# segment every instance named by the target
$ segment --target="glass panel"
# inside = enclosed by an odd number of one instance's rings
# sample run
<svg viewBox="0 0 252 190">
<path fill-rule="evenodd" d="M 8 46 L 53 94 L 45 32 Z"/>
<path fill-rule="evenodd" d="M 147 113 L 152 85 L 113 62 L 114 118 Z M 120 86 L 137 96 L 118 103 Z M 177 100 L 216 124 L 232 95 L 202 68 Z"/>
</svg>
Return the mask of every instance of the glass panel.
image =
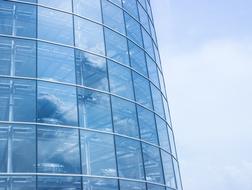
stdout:
<svg viewBox="0 0 252 190">
<path fill-rule="evenodd" d="M 136 179 L 144 179 L 143 168 L 142 158 L 141 151 L 140 142 L 126 138 L 122 137 L 116 137 L 116 144 L 117 158 L 118 164 L 119 176 L 122 177 Z"/>
<path fill-rule="evenodd" d="M 77 106 L 76 104 L 77 100 L 76 93 L 76 89 L 77 88 L 64 85 L 55 84 L 44 82 L 38 82 L 38 97 L 37 104 L 38 122 L 47 123 L 59 124 L 68 125 L 77 125 Z"/>
<path fill-rule="evenodd" d="M 155 58 L 156 62 L 159 67 L 160 69 L 161 67 L 161 63 L 159 53 L 157 48 L 153 42 L 153 45 L 155 53 Z"/>
<path fill-rule="evenodd" d="M 118 190 L 118 185 L 117 180 L 111 179 L 95 178 L 91 178 L 83 177 L 83 190 Z"/>
<path fill-rule="evenodd" d="M 79 88 L 79 93 L 78 97 L 79 105 L 79 112 L 80 126 L 82 127 L 94 129 L 103 131 L 107 131 L 111 132 L 112 130 L 112 122 L 111 113 L 110 100 L 109 95 L 102 93 L 90 90 L 87 90 Z"/>
<path fill-rule="evenodd" d="M 165 87 L 163 75 L 161 74 L 160 70 L 158 70 L 158 74 L 161 88 L 162 93 L 166 95 Z"/>
<path fill-rule="evenodd" d="M 165 190 L 165 188 L 166 187 L 157 185 L 151 184 L 147 184 L 147 186 L 148 190 Z"/>
<path fill-rule="evenodd" d="M 80 162 L 79 141 L 79 134 L 77 129 L 73 129 L 65 128 L 53 127 L 39 126 L 37 127 L 38 149 L 38 172 L 47 173 L 80 173 Z"/>
<path fill-rule="evenodd" d="M 129 69 L 114 62 L 110 61 L 108 61 L 108 66 L 110 85 L 110 91 L 115 94 L 125 97 L 129 99 L 134 99 L 133 88 L 131 73 L 130 69 Z"/>
<path fill-rule="evenodd" d="M 153 108 L 152 103 L 152 101 L 150 89 L 150 84 L 148 80 L 138 74 L 134 72 L 133 71 L 133 76 L 134 86 L 136 101 L 141 104 L 147 107 L 147 108 L 151 109 Z"/>
<path fill-rule="evenodd" d="M 164 96 L 162 96 L 163 100 L 164 106 L 165 115 L 167 123 L 171 126 L 171 122 L 170 113 L 167 101 L 165 100 Z"/>
<path fill-rule="evenodd" d="M 13 172 L 31 172 L 31 173 L 36 171 L 35 164 L 36 166 L 36 134 L 34 126 L 20 125 L 13 125 L 1 124 L 0 127 L 0 164 L 1 162 L 0 168 L 0 172 L 12 173 Z"/>
<path fill-rule="evenodd" d="M 124 0 L 123 2 L 123 6 L 131 16 L 136 17 L 134 18 L 138 19 L 138 15 L 137 2 L 136 0 Z"/>
<path fill-rule="evenodd" d="M 112 2 L 117 5 L 121 7 L 122 2 L 120 1 L 122 0 L 109 0 Z"/>
<path fill-rule="evenodd" d="M 150 33 L 149 19 L 147 14 L 146 11 L 142 8 L 143 7 L 139 5 L 141 4 L 138 4 L 138 8 L 139 12 L 140 20 L 141 23 L 148 32 Z"/>
<path fill-rule="evenodd" d="M 17 121 L 30 122 L 35 121 L 36 106 L 35 101 L 36 95 L 35 86 L 36 82 L 28 80 L 24 80 L 10 79 L 0 78 L 0 120 L 9 121 Z"/>
<path fill-rule="evenodd" d="M 36 189 L 36 177 L 30 176 L 0 176 L 0 190 L 32 190 Z"/>
<path fill-rule="evenodd" d="M 121 134 L 130 136 L 135 137 L 139 137 L 137 120 L 136 115 L 136 111 L 135 104 L 130 102 L 116 97 L 112 97 L 112 102 L 113 116 L 115 132 Z"/>
<path fill-rule="evenodd" d="M 42 7 L 38 7 L 38 38 L 45 40 L 51 41 L 53 42 L 71 45 L 73 44 L 73 22 L 72 15 L 53 10 L 44 8 Z"/>
<path fill-rule="evenodd" d="M 59 0 L 61 1 L 57 0 L 38 0 L 38 3 L 49 7 L 58 9 L 63 10 L 68 12 L 72 12 L 72 0 Z"/>
<path fill-rule="evenodd" d="M 146 186 L 145 183 L 142 183 L 131 181 L 120 180 L 120 190 L 146 190 Z"/>
<path fill-rule="evenodd" d="M 145 168 L 146 180 L 149 181 L 158 183 L 163 184 L 164 182 L 162 166 L 161 158 L 160 157 L 160 153 L 159 149 L 153 146 L 149 145 L 145 143 L 142 143 L 143 151 L 144 164 Z"/>
<path fill-rule="evenodd" d="M 25 4 L 10 2 L 5 1 L 1 1 L 0 6 L 0 33 L 10 35 L 28 37 L 36 37 L 36 6 Z"/>
<path fill-rule="evenodd" d="M 137 106 L 138 116 L 138 120 L 140 128 L 141 138 L 141 139 L 154 144 L 158 145 L 158 143 L 156 127 L 154 115 L 151 111 L 148 111 L 148 110 L 141 107 L 142 106 Z"/>
<path fill-rule="evenodd" d="M 106 0 L 102 0 L 103 18 L 104 24 L 113 29 L 123 34 L 125 34 L 125 31 L 124 18 L 122 9 Z"/>
<path fill-rule="evenodd" d="M 169 154 L 161 150 L 162 159 L 163 163 L 164 172 L 166 185 L 170 187 L 175 189 L 176 187 L 175 183 L 175 179 L 173 167 L 172 158 Z"/>
<path fill-rule="evenodd" d="M 79 15 L 83 17 L 85 17 L 95 21 L 101 22 L 101 9 L 100 0 L 75 0 L 73 1 L 74 7 L 74 12 Z"/>
<path fill-rule="evenodd" d="M 142 32 L 144 44 L 144 47 L 147 53 L 154 59 L 155 59 L 155 57 L 153 45 L 152 40 L 149 34 L 142 28 Z"/>
<path fill-rule="evenodd" d="M 169 140 L 170 140 L 171 152 L 175 158 L 176 157 L 177 157 L 175 144 L 173 131 L 172 131 L 170 127 L 167 126 L 168 130 Z"/>
<path fill-rule="evenodd" d="M 140 73 L 147 77 L 147 69 L 145 59 L 145 54 L 143 50 L 131 42 L 129 40 L 129 49 L 131 64 L 132 68 L 133 68 Z"/>
<path fill-rule="evenodd" d="M 116 33 L 109 29 L 105 28 L 105 33 L 107 56 L 112 59 L 113 59 L 118 62 L 121 62 L 122 64 L 129 65 L 129 59 L 128 52 L 127 41 L 125 37 L 117 33 Z"/>
<path fill-rule="evenodd" d="M 75 69 L 74 54 L 74 50 L 71 48 L 64 47 L 46 43 L 38 42 L 38 74 L 38 78 L 47 79 L 45 80 L 54 81 L 59 81 L 64 82 L 75 83 Z"/>
<path fill-rule="evenodd" d="M 107 72 L 106 59 L 87 53 L 82 51 L 76 50 L 76 61 L 77 83 L 85 86 L 97 89 L 102 90 L 108 91 L 108 83 Z"/>
<path fill-rule="evenodd" d="M 177 186 L 177 190 L 182 190 L 182 185 L 180 175 L 178 162 L 174 159 L 173 160 L 175 173 Z"/>
<path fill-rule="evenodd" d="M 48 176 L 38 176 L 37 189 L 38 190 L 81 190 L 81 177 L 66 177 Z"/>
<path fill-rule="evenodd" d="M 85 50 L 99 54 L 103 55 L 105 54 L 104 45 L 104 41 L 103 30 L 102 26 L 87 20 L 78 17 L 74 17 L 75 19 L 75 40 L 76 46 L 84 50 Z"/>
<path fill-rule="evenodd" d="M 138 0 L 144 8 L 145 10 L 146 8 L 146 0 Z"/>
<path fill-rule="evenodd" d="M 102 176 L 115 176 L 117 175 L 116 168 L 115 153 L 114 146 L 114 140 L 113 135 L 99 133 L 95 132 L 81 131 L 81 142 L 82 164 L 82 171 L 84 174 Z"/>
<path fill-rule="evenodd" d="M 127 14 L 125 12 L 124 16 L 125 14 L 125 19 L 126 25 L 127 35 L 132 41 L 136 42 L 139 46 L 143 47 L 143 42 L 141 33 L 141 29 L 140 25 L 137 21 Z M 128 2 L 127 0 L 126 2 Z"/>
<path fill-rule="evenodd" d="M 170 152 L 170 147 L 169 138 L 168 136 L 167 129 L 165 121 L 160 118 L 161 117 L 156 116 L 156 121 L 158 132 L 160 146 L 167 151 Z"/>
<path fill-rule="evenodd" d="M 146 59 L 148 68 L 149 78 L 157 87 L 160 87 L 159 81 L 158 70 L 156 65 L 154 61 L 146 54 Z"/>
<path fill-rule="evenodd" d="M 151 85 L 151 89 L 152 93 L 153 103 L 155 112 L 157 112 L 160 116 L 164 118 L 165 117 L 163 105 L 161 92 L 153 85 Z"/>
<path fill-rule="evenodd" d="M 35 41 L 27 40 L 16 39 L 12 38 L 0 37 L 0 74 L 3 75 L 11 75 L 29 77 L 35 77 L 36 73 L 36 43 Z"/>
</svg>

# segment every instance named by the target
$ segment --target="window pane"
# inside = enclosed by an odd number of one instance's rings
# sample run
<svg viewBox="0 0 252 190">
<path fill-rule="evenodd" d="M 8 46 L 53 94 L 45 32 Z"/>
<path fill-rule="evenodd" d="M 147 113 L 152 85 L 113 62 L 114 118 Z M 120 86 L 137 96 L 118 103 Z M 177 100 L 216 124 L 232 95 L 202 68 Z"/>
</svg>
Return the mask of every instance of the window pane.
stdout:
<svg viewBox="0 0 252 190">
<path fill-rule="evenodd" d="M 113 97 L 112 96 L 112 100 L 113 116 L 115 132 L 121 134 L 130 136 L 134 137 L 138 137 L 139 136 L 138 131 L 138 127 L 136 115 L 136 111 L 135 104 L 125 100 L 119 98 Z"/>
<path fill-rule="evenodd" d="M 125 37 L 117 33 L 116 33 L 109 29 L 105 28 L 105 34 L 106 44 L 107 56 L 110 58 L 115 60 L 116 61 L 126 65 L 129 65 L 129 58 L 128 54 L 127 41 Z"/>
<path fill-rule="evenodd" d="M 140 73 L 147 77 L 147 69 L 145 59 L 145 54 L 143 50 L 131 42 L 129 40 L 129 49 L 131 64 L 132 68 L 133 68 Z"/>
<path fill-rule="evenodd" d="M 122 137 L 116 137 L 116 144 L 117 158 L 118 164 L 119 176 L 122 177 L 136 179 L 144 179 L 143 170 L 143 166 L 141 153 L 140 142 L 126 138 Z"/>
<path fill-rule="evenodd" d="M 170 152 L 170 147 L 169 138 L 168 136 L 167 129 L 165 121 L 160 118 L 161 117 L 156 116 L 156 121 L 158 132 L 160 146 L 167 151 Z"/>
<path fill-rule="evenodd" d="M 140 128 L 141 138 L 141 139 L 154 144 L 158 145 L 157 134 L 155 121 L 154 114 L 146 109 L 142 108 L 141 106 L 137 106 L 138 116 L 138 120 Z"/>
<path fill-rule="evenodd" d="M 120 180 L 120 190 L 146 190 L 146 188 L 145 183 L 136 182 L 132 181 L 128 181 Z"/>
<path fill-rule="evenodd" d="M 85 17 L 95 21 L 101 22 L 101 9 L 100 0 L 74 0 L 73 5 L 74 3 L 74 12 L 79 15 L 83 17 Z"/>
<path fill-rule="evenodd" d="M 83 190 L 118 190 L 117 180 L 111 179 L 95 178 L 91 178 L 83 177 Z"/>
<path fill-rule="evenodd" d="M 113 29 L 123 34 L 125 34 L 124 18 L 122 9 L 118 7 L 106 0 L 102 0 L 103 18 L 104 24 Z M 114 16 L 111 16 L 112 15 Z"/>
<path fill-rule="evenodd" d="M 104 55 L 104 41 L 103 30 L 102 26 L 92 22 L 85 19 L 79 18 L 80 17 L 75 17 L 75 34 L 76 46 L 84 50 L 85 50 L 99 54 Z"/>
<path fill-rule="evenodd" d="M 100 133 L 95 132 L 81 131 L 81 141 L 82 163 L 82 171 L 84 174 L 102 176 L 116 176 L 117 174 L 116 170 L 116 166 L 114 146 L 114 142 L 113 135 L 106 134 Z"/>
<path fill-rule="evenodd" d="M 26 4 L 10 2 L 5 1 L 1 1 L 0 6 L 0 33 L 5 34 L 17 36 L 30 37 L 36 37 L 36 6 Z"/>
<path fill-rule="evenodd" d="M 125 14 L 125 19 L 126 25 L 127 35 L 129 38 L 140 46 L 143 47 L 143 43 L 142 39 L 141 30 L 140 24 L 134 19 L 132 17 L 125 13 L 124 16 Z M 126 2 L 128 2 L 127 0 Z"/>
<path fill-rule="evenodd" d="M 166 95 L 165 87 L 163 75 L 161 74 L 160 70 L 158 70 L 158 74 L 161 88 L 162 93 Z"/>
<path fill-rule="evenodd" d="M 71 45 L 73 44 L 73 24 L 72 19 L 73 21 L 72 15 L 53 10 L 45 8 L 39 7 L 38 8 L 38 38 L 42 38 L 41 39 L 50 41 L 64 44 Z"/>
<path fill-rule="evenodd" d="M 176 187 L 175 183 L 175 179 L 173 167 L 172 158 L 169 154 L 164 152 L 165 151 L 161 151 L 162 158 L 164 171 L 166 185 L 170 187 L 175 189 Z"/>
<path fill-rule="evenodd" d="M 70 0 L 59 0 L 61 1 L 55 0 L 38 0 L 38 3 L 49 7 L 58 9 L 63 10 L 68 12 L 72 12 L 72 1 Z"/>
<path fill-rule="evenodd" d="M 165 96 L 162 96 L 163 100 L 164 106 L 165 115 L 167 123 L 171 126 L 171 121 L 169 109 L 168 104 L 165 98 L 163 97 Z"/>
<path fill-rule="evenodd" d="M 129 11 L 129 14 L 137 19 L 138 19 L 138 15 L 137 2 L 136 0 L 124 0 L 123 2 L 123 6 L 127 11 L 128 13 Z"/>
<path fill-rule="evenodd" d="M 122 2 L 120 1 L 122 0 L 109 0 L 112 2 L 117 5 L 121 7 Z"/>
<path fill-rule="evenodd" d="M 78 50 L 76 50 L 76 67 L 78 85 L 79 84 L 96 89 L 108 91 L 108 83 L 107 72 L 106 59 Z"/>
<path fill-rule="evenodd" d="M 25 80 L 10 79 L 0 78 L 0 120 L 9 121 L 17 121 L 30 122 L 35 121 L 36 106 L 35 101 L 36 94 L 35 93 L 35 81 Z"/>
<path fill-rule="evenodd" d="M 162 97 L 161 93 L 155 86 L 151 85 L 151 89 L 152 93 L 153 103 L 155 112 L 157 112 L 160 116 L 164 118 L 165 117 L 164 114 L 164 110 L 163 106 Z"/>
<path fill-rule="evenodd" d="M 35 77 L 36 73 L 36 42 L 34 41 L 28 40 L 24 40 L 12 38 L 0 37 L 0 74 L 3 75 L 11 75 L 11 73 L 16 76 L 33 77 Z"/>
<path fill-rule="evenodd" d="M 79 88 L 79 94 L 78 96 L 80 125 L 82 127 L 94 129 L 103 131 L 107 131 L 111 132 L 112 130 L 112 122 L 111 113 L 110 100 L 109 95 L 102 93 L 90 90 L 83 89 Z"/>
<path fill-rule="evenodd" d="M 0 176 L 0 189 L 3 190 L 10 190 L 8 189 L 17 190 L 32 190 L 36 189 L 36 177 L 30 176 Z"/>
<path fill-rule="evenodd" d="M 158 87 L 160 86 L 159 83 L 158 70 L 156 65 L 154 61 L 147 55 L 146 56 L 147 65 L 148 67 L 149 79 Z"/>
<path fill-rule="evenodd" d="M 38 190 L 81 190 L 81 177 L 66 177 L 48 176 L 38 176 L 37 189 Z"/>
<path fill-rule="evenodd" d="M 78 141 L 79 137 L 78 130 L 76 129 L 72 129 L 55 127 L 37 126 L 38 149 L 38 172 L 47 173 L 80 173 L 80 158 L 79 145 Z"/>
<path fill-rule="evenodd" d="M 143 155 L 145 168 L 146 180 L 149 181 L 159 183 L 164 183 L 163 175 L 162 164 L 160 156 L 160 152 L 159 149 L 153 146 L 149 145 L 145 143 L 142 143 L 143 151 Z"/>
<path fill-rule="evenodd" d="M 165 190 L 167 189 L 163 186 L 156 185 L 152 184 L 147 184 L 147 186 L 148 190 Z"/>
<path fill-rule="evenodd" d="M 139 11 L 140 21 L 141 23 L 148 32 L 150 33 L 150 29 L 148 16 L 146 12 L 142 7 L 142 5 L 141 7 L 139 3 L 138 5 L 138 9 Z"/>
<path fill-rule="evenodd" d="M 110 85 L 110 89 L 112 93 L 122 96 L 129 99 L 134 99 L 133 88 L 131 73 L 130 69 L 111 61 L 108 61 L 109 75 Z"/>
<path fill-rule="evenodd" d="M 150 84 L 148 80 L 138 74 L 134 72 L 133 71 L 133 76 L 134 86 L 136 101 L 141 104 L 147 107 L 147 108 L 151 109 L 153 108 L 152 103 L 152 101 L 150 89 Z"/>
<path fill-rule="evenodd" d="M 175 158 L 176 157 L 177 157 L 176 153 L 176 149 L 175 145 L 174 136 L 173 132 L 170 127 L 167 126 L 168 130 L 169 140 L 170 140 L 171 152 Z"/>
<path fill-rule="evenodd" d="M 59 81 L 64 82 L 75 83 L 75 70 L 74 55 L 74 51 L 72 48 L 68 48 L 51 44 L 46 43 L 38 42 L 38 78 L 40 78 L 52 81 Z"/>
<path fill-rule="evenodd" d="M 38 97 L 37 104 L 38 122 L 47 123 L 59 124 L 68 125 L 77 125 L 77 106 L 76 104 L 77 100 L 76 93 L 76 89 L 77 88 L 64 85 L 55 84 L 44 82 L 38 82 Z"/>
<path fill-rule="evenodd" d="M 155 56 L 153 46 L 152 40 L 149 34 L 142 28 L 142 32 L 144 44 L 144 47 L 148 54 L 154 59 L 155 59 Z"/>
</svg>

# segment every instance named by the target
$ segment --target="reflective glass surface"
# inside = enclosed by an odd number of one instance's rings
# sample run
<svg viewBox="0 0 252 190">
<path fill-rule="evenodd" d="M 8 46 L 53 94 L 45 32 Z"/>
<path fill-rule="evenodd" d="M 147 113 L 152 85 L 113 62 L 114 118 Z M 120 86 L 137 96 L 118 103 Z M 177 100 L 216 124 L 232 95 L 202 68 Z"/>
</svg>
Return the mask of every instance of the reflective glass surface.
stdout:
<svg viewBox="0 0 252 190">
<path fill-rule="evenodd" d="M 127 12 L 131 14 L 131 15 L 137 19 L 138 19 L 138 13 L 137 4 L 137 0 L 125 0 L 121 1 L 123 2 L 123 8 L 127 10 Z"/>
<path fill-rule="evenodd" d="M 145 183 L 136 182 L 130 181 L 120 180 L 120 190 L 130 190 L 128 189 L 133 190 L 146 190 L 146 186 Z"/>
<path fill-rule="evenodd" d="M 72 0 L 59 0 L 61 1 L 55 0 L 37 0 L 38 3 L 41 4 L 54 8 L 59 9 L 65 11 L 71 12 L 72 10 Z"/>
<path fill-rule="evenodd" d="M 36 177 L 34 176 L 0 176 L 0 189 L 3 190 L 9 189 L 20 190 L 32 190 L 36 189 Z"/>
<path fill-rule="evenodd" d="M 118 184 L 117 180 L 111 179 L 95 178 L 90 178 L 84 177 L 83 180 L 83 190 L 118 190 Z"/>
</svg>

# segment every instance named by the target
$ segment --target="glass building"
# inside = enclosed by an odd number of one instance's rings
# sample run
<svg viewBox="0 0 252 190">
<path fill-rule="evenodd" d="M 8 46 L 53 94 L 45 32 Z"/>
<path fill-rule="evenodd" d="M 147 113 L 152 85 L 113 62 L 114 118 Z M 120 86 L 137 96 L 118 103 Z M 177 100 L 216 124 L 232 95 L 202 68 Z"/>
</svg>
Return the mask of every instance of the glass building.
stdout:
<svg viewBox="0 0 252 190">
<path fill-rule="evenodd" d="M 150 4 L 148 0 L 10 0 L 0 0 L 0 190 L 159 190 L 182 190 L 174 140 L 157 43 Z"/>
</svg>

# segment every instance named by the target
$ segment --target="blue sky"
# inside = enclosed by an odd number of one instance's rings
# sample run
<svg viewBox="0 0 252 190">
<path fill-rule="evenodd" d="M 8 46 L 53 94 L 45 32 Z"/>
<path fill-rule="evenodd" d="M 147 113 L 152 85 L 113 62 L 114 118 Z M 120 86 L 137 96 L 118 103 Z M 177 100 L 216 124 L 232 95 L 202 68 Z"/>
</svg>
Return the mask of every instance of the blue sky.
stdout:
<svg viewBox="0 0 252 190">
<path fill-rule="evenodd" d="M 152 4 L 163 68 L 165 76 L 168 95 L 179 158 L 181 167 L 182 179 L 184 190 L 235 190 L 239 189 L 246 190 L 252 190 L 252 154 L 251 150 L 252 138 L 252 89 L 251 85 L 252 77 L 252 0 L 152 0 Z"/>
</svg>

